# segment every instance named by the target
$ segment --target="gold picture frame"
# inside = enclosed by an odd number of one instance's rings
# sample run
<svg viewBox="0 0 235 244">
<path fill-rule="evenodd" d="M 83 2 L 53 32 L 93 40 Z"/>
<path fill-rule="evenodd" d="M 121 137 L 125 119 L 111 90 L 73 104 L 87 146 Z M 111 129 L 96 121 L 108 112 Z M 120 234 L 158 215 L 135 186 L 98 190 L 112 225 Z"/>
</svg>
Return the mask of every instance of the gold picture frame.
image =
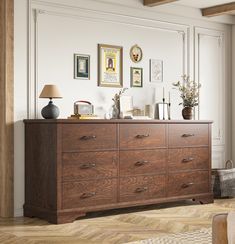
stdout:
<svg viewBox="0 0 235 244">
<path fill-rule="evenodd" d="M 103 87 L 123 87 L 123 47 L 119 46 L 110 45 L 104 44 L 98 44 L 98 86 Z"/>
</svg>

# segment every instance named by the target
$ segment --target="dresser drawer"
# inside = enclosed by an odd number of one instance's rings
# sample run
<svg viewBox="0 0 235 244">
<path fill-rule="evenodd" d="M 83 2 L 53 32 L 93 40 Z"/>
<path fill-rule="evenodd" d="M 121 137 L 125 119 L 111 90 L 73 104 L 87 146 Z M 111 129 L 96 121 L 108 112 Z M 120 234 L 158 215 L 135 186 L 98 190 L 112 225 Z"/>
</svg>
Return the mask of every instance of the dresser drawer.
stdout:
<svg viewBox="0 0 235 244">
<path fill-rule="evenodd" d="M 149 148 L 166 147 L 166 126 L 162 124 L 163 125 L 157 124 L 127 124 L 123 125 L 120 125 L 120 148 L 123 149 L 128 149 L 133 148 L 138 149 L 145 148 Z"/>
<path fill-rule="evenodd" d="M 91 179 L 104 178 L 113 177 L 117 177 L 118 165 L 118 157 L 116 152 L 84 152 L 82 153 L 63 153 L 62 160 L 62 176 L 64 181 L 72 180 L 76 179 L 78 180 Z"/>
<path fill-rule="evenodd" d="M 189 148 L 173 149 L 169 149 L 169 171 L 175 171 L 190 170 L 205 169 L 209 170 L 209 151 L 208 147 L 204 147 L 206 148 Z"/>
<path fill-rule="evenodd" d="M 153 173 L 156 174 L 163 173 L 166 171 L 167 157 L 167 150 L 165 149 L 157 149 L 155 150 L 140 150 L 136 151 L 132 150 L 128 151 L 121 151 L 120 154 L 120 176 L 134 175 L 147 174 Z"/>
<path fill-rule="evenodd" d="M 124 177 L 120 178 L 120 201 L 123 202 L 134 201 L 150 199 L 165 197 L 166 188 L 165 177 L 164 175 L 156 175 L 154 176 L 146 176 L 128 177 Z"/>
<path fill-rule="evenodd" d="M 63 151 L 78 151 L 82 150 L 107 149 L 113 149 L 117 148 L 117 137 L 116 133 L 117 133 L 116 125 L 110 124 L 94 124 L 96 125 L 90 124 L 65 124 L 62 128 L 62 139 Z"/>
<path fill-rule="evenodd" d="M 202 146 L 209 145 L 209 139 L 208 130 L 209 128 L 207 124 L 196 124 L 198 125 L 192 124 L 171 124 L 173 125 L 169 125 L 169 146 L 172 147 L 178 147 L 183 146 L 187 147 L 194 146 Z"/>
<path fill-rule="evenodd" d="M 101 180 L 93 180 L 73 182 L 67 183 L 63 183 L 62 187 L 63 189 L 63 208 L 76 208 L 90 206 L 94 206 L 107 204 L 116 203 L 117 201 L 117 179 L 103 179 Z"/>
<path fill-rule="evenodd" d="M 194 172 L 181 173 L 173 174 L 169 174 L 168 185 L 168 197 L 176 196 L 180 196 L 193 194 L 208 193 L 209 191 L 209 175 L 208 171 L 196 171 Z"/>
</svg>

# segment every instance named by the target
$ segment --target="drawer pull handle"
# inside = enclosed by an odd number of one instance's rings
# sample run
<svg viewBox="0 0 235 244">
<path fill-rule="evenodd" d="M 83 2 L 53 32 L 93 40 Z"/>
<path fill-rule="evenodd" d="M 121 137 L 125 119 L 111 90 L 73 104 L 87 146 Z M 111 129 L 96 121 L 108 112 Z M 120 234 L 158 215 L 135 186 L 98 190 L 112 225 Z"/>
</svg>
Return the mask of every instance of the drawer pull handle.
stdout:
<svg viewBox="0 0 235 244">
<path fill-rule="evenodd" d="M 94 196 L 97 194 L 94 192 L 90 192 L 92 193 L 83 193 L 80 198 L 85 199 L 85 198 L 89 198 Z"/>
<path fill-rule="evenodd" d="M 150 162 L 148 161 L 142 160 L 144 161 L 139 161 L 135 163 L 135 166 L 142 166 Z"/>
<path fill-rule="evenodd" d="M 136 188 L 135 192 L 138 193 L 144 192 L 148 190 L 148 187 L 139 187 L 137 188 Z"/>
<path fill-rule="evenodd" d="M 182 184 L 181 188 L 182 187 L 183 188 L 187 188 L 195 184 L 191 182 L 192 183 L 186 183 Z"/>
<path fill-rule="evenodd" d="M 195 134 L 183 134 L 182 137 L 191 137 L 195 136 Z"/>
<path fill-rule="evenodd" d="M 95 139 L 97 137 L 95 135 L 92 135 L 88 136 L 83 136 L 79 139 L 84 140 L 88 140 Z"/>
<path fill-rule="evenodd" d="M 149 134 L 140 134 L 136 136 L 136 138 L 141 139 L 149 137 Z"/>
<path fill-rule="evenodd" d="M 184 163 L 186 163 L 191 162 L 195 159 L 191 157 L 187 158 L 185 158 L 181 161 Z"/>
<path fill-rule="evenodd" d="M 94 163 L 91 163 L 87 164 L 83 164 L 79 167 L 82 169 L 87 169 L 96 167 L 96 164 Z"/>
</svg>

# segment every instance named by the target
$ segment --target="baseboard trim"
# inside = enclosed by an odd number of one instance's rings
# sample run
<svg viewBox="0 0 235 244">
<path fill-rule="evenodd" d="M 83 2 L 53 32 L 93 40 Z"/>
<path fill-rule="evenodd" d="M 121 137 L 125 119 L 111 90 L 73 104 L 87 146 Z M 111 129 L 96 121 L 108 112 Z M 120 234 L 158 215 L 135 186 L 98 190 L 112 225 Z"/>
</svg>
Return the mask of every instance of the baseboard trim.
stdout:
<svg viewBox="0 0 235 244">
<path fill-rule="evenodd" d="M 23 217 L 23 208 L 17 208 L 19 209 L 14 209 L 14 217 Z"/>
</svg>

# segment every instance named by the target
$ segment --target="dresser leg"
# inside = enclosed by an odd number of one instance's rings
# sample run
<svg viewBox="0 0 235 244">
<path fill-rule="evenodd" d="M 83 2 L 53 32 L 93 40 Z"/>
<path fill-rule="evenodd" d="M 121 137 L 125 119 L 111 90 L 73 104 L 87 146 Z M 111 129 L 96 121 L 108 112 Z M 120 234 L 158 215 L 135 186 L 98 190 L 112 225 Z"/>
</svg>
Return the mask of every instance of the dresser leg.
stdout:
<svg viewBox="0 0 235 244">
<path fill-rule="evenodd" d="M 207 204 L 214 203 L 214 200 L 213 195 L 211 195 L 204 197 L 200 197 L 192 199 L 192 200 L 201 204 Z"/>
<path fill-rule="evenodd" d="M 74 212 L 70 212 L 66 213 L 59 213 L 57 216 L 56 224 L 72 223 L 73 222 L 79 218 L 82 217 L 86 216 L 86 213 L 82 213 L 78 212 L 80 213 Z"/>
</svg>

